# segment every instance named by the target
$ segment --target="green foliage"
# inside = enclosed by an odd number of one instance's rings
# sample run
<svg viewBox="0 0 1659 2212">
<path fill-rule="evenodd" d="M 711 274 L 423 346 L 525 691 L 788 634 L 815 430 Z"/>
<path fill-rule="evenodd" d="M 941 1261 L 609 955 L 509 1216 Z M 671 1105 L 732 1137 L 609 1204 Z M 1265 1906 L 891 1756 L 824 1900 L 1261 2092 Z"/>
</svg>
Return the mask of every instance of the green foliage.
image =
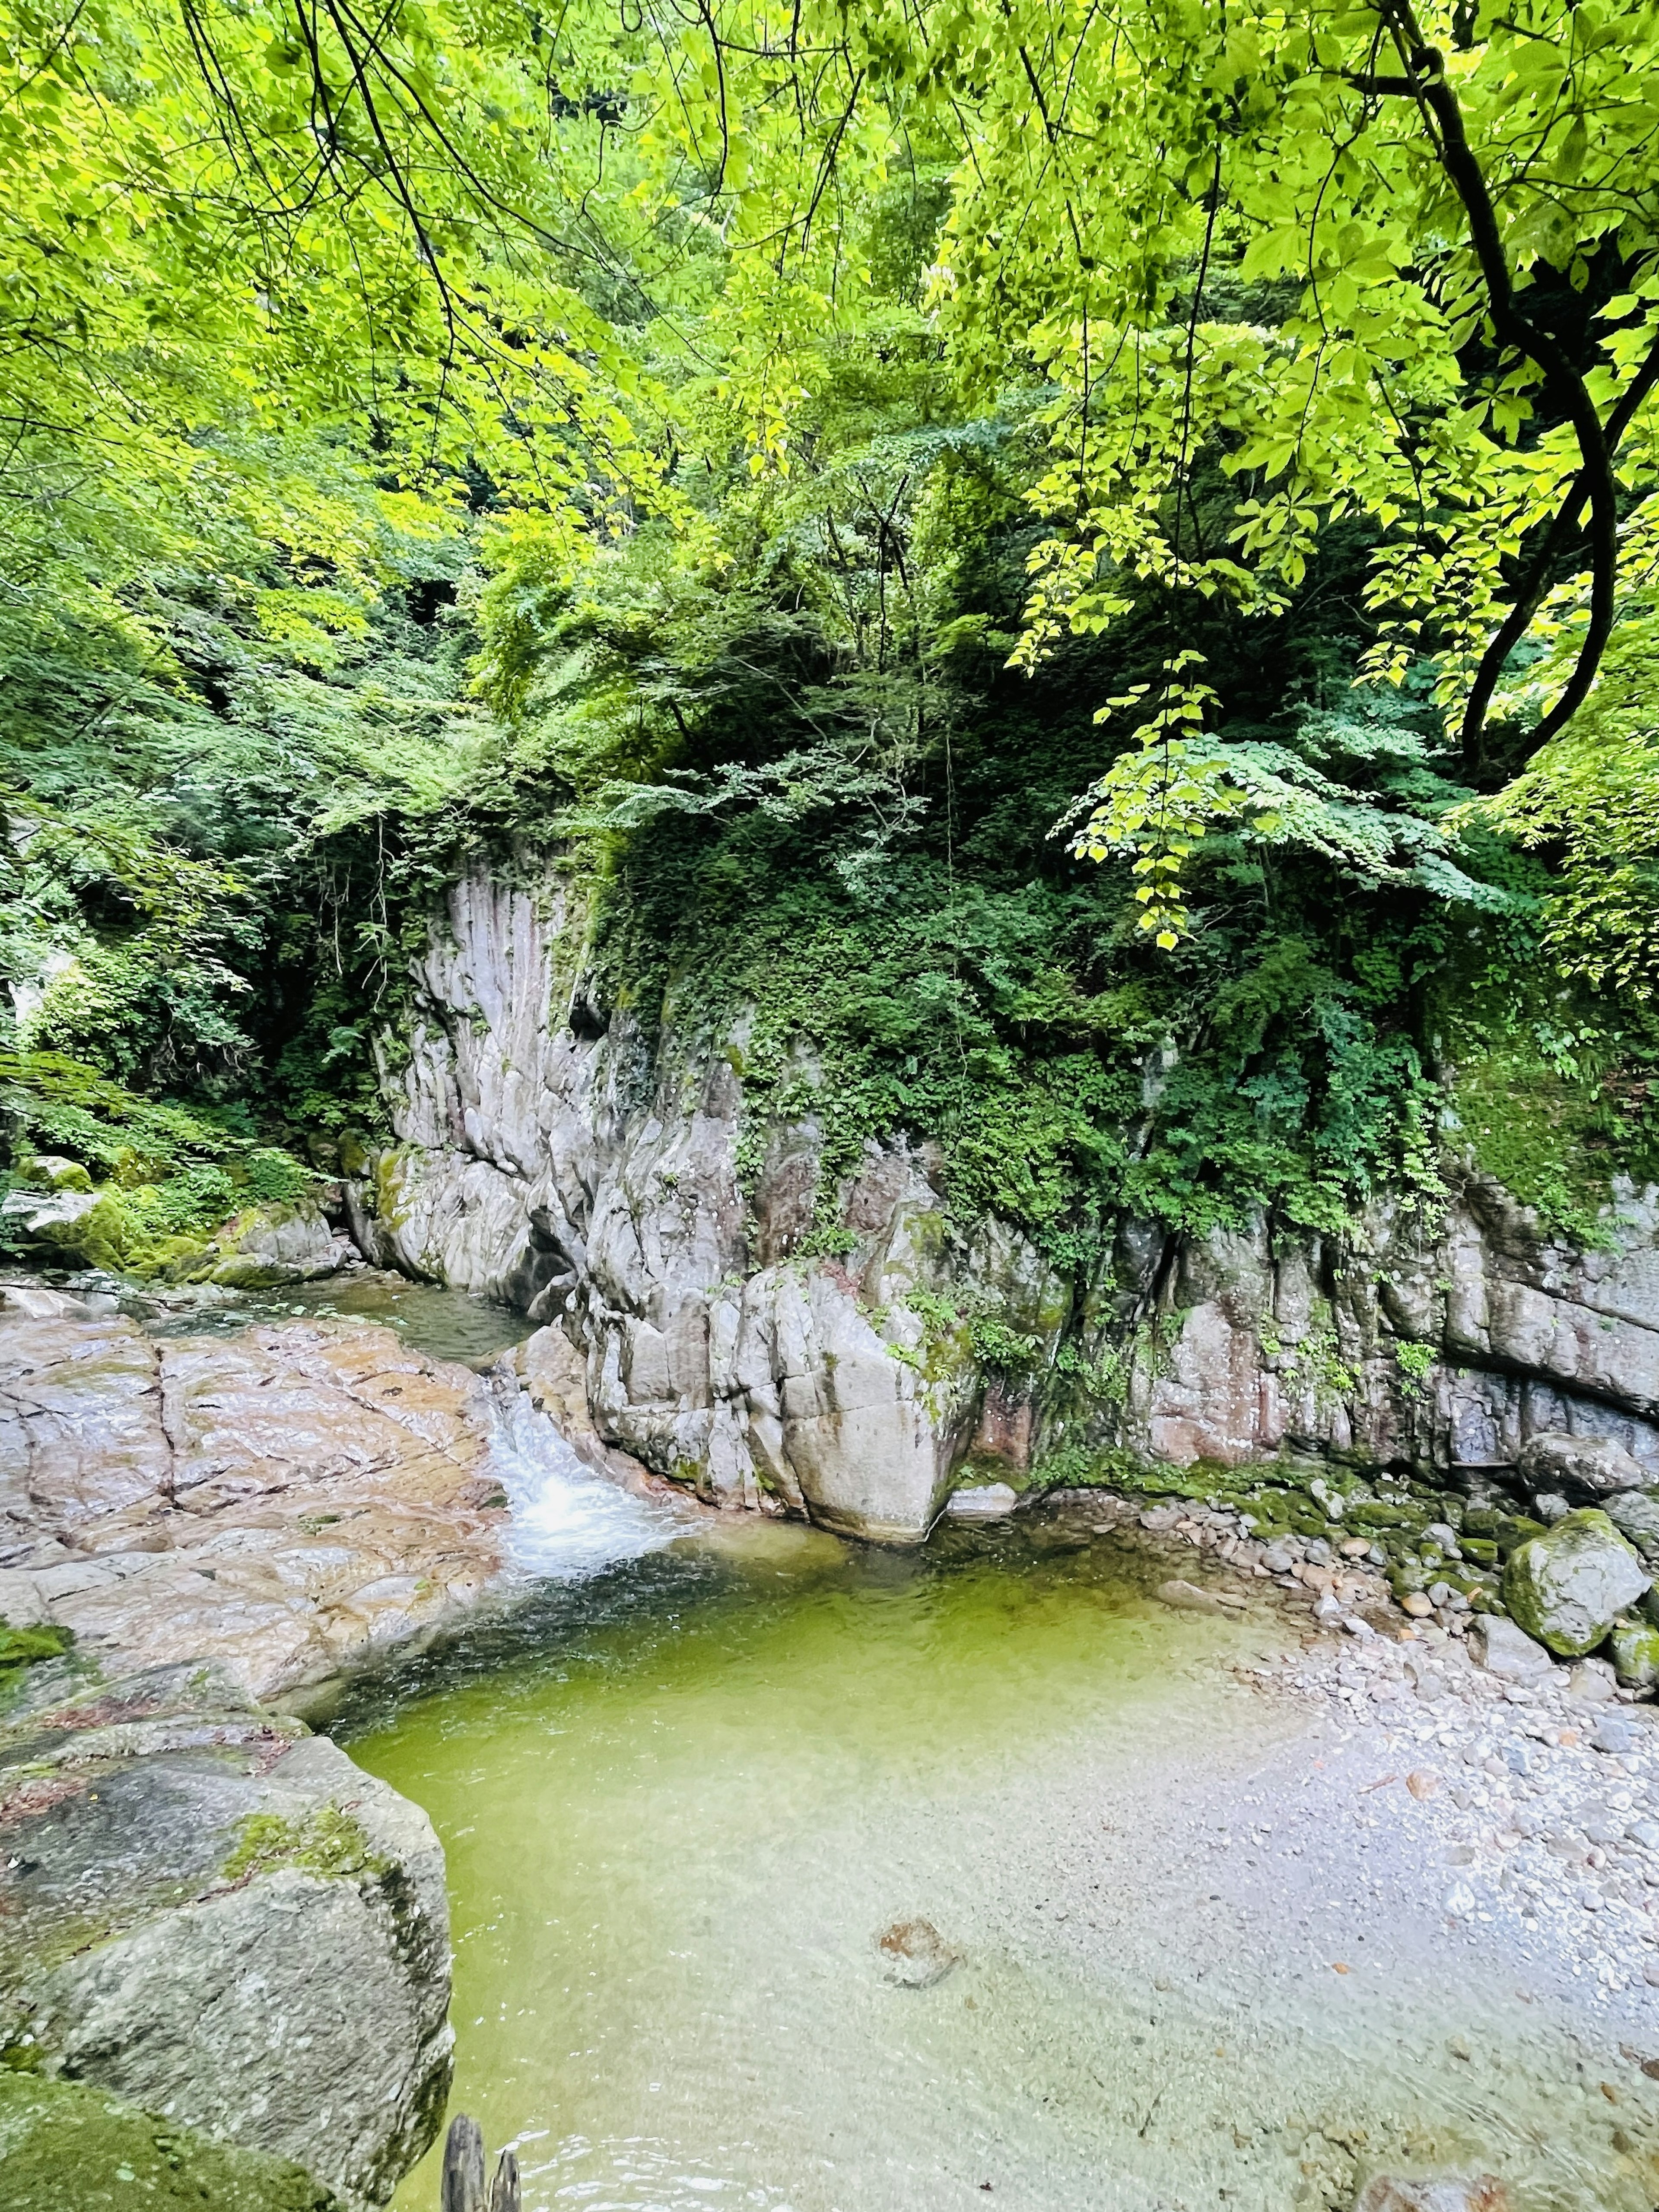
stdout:
<svg viewBox="0 0 1659 2212">
<path fill-rule="evenodd" d="M 74 1643 L 73 1632 L 57 1625 L 14 1628 L 0 1618 L 0 1671 L 16 1669 L 62 1656 Z"/>
<path fill-rule="evenodd" d="M 1433 1210 L 1447 1145 L 1577 1235 L 1598 1234 L 1614 1176 L 1644 1170 L 1659 865 L 1651 757 L 1654 408 L 1621 419 L 1620 619 L 1599 695 L 1514 781 L 1591 618 L 1574 531 L 1530 604 L 1523 574 L 1584 461 L 1576 390 L 1605 424 L 1633 386 L 1659 312 L 1651 214 L 1638 191 L 1656 64 L 1652 13 L 1552 0 L 1423 19 L 1485 172 L 1525 313 L 1571 356 L 1549 374 L 1494 301 L 1419 101 L 1376 87 L 1400 7 L 1160 13 L 1142 1 L 790 9 L 744 0 L 666 16 L 394 3 L 351 49 L 335 15 L 308 47 L 270 7 L 0 4 L 0 349 L 13 416 L 0 480 L 15 526 L 0 541 L 2 1088 L 19 1149 L 66 1152 L 100 1188 L 58 1249 L 141 1270 L 176 1265 L 237 1204 L 294 1201 L 386 1127 L 374 1053 L 391 1060 L 436 896 L 471 858 L 534 872 L 556 848 L 595 886 L 584 991 L 646 1034 L 726 1049 L 744 1083 L 744 1170 L 760 1175 L 776 1124 L 811 1119 L 825 1142 L 807 1257 L 848 1257 L 836 1197 L 872 1145 L 938 1143 L 941 1232 L 989 1212 L 1022 1224 L 1059 1267 L 1097 1280 L 1126 1215 L 1195 1233 L 1252 1218 L 1340 1234 L 1378 1189 Z M 1445 748 L 1481 653 L 1510 605 L 1525 617 L 1493 743 Z M 962 1316 L 983 1364 L 1021 1374 L 1042 1337 L 1028 1315 Z"/>
</svg>

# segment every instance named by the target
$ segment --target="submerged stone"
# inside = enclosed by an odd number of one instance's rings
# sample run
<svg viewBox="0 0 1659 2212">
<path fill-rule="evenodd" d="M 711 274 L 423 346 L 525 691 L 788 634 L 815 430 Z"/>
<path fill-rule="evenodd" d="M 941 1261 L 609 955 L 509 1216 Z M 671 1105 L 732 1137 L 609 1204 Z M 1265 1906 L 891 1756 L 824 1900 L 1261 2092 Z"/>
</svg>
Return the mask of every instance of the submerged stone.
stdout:
<svg viewBox="0 0 1659 2212">
<path fill-rule="evenodd" d="M 1583 1656 L 1603 1641 L 1618 1614 L 1636 1603 L 1651 1582 L 1635 1552 L 1603 1511 L 1589 1507 L 1566 1515 L 1547 1535 L 1522 1545 L 1510 1556 L 1504 1583 L 1504 1600 L 1517 1625 L 1562 1657 Z"/>
</svg>

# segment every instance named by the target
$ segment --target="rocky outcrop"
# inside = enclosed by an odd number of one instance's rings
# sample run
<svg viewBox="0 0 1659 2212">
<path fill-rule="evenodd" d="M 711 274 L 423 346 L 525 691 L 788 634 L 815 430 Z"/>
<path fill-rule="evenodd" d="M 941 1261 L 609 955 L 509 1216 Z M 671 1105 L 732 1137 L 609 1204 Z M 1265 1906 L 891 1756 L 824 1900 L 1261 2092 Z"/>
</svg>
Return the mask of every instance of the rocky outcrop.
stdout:
<svg viewBox="0 0 1659 2212">
<path fill-rule="evenodd" d="M 256 1290 L 327 1279 L 359 1258 L 350 1237 L 333 1227 L 319 1205 L 307 1201 L 270 1203 L 244 1211 L 222 1225 L 189 1271 L 191 1278 L 238 1290 Z"/>
<path fill-rule="evenodd" d="M 465 1367 L 428 1358 L 380 1327 L 330 1322 L 256 1326 L 233 1336 L 151 1340 L 133 1322 L 37 1289 L 19 1290 L 0 1313 L 0 1618 L 16 1626 L 58 1622 L 112 1668 L 210 1659 L 262 1700 L 328 1678 L 388 1644 L 456 1617 L 502 1571 L 506 1499 L 493 1455 L 499 1425 L 489 1382 Z"/>
<path fill-rule="evenodd" d="M 1624 1192 L 1604 1251 L 1554 1242 L 1496 1184 L 1459 1170 L 1448 1205 L 1430 1219 L 1382 1201 L 1344 1244 L 1257 1223 L 1245 1231 L 1184 1239 L 1126 1218 L 1098 1280 L 1064 1279 L 1007 1224 L 953 1216 L 942 1164 L 923 1133 L 880 1148 L 828 1188 L 808 1055 L 800 1055 L 798 1119 L 760 1127 L 745 1117 L 744 1019 L 720 1036 L 667 1033 L 651 1049 L 627 1011 L 599 1007 L 581 965 L 586 919 L 577 891 L 555 872 L 539 884 L 475 875 L 453 888 L 419 966 L 408 1054 L 383 1073 L 398 1140 L 348 1188 L 355 1235 L 382 1262 L 501 1298 L 561 1328 L 581 1364 L 586 1413 L 602 1439 L 719 1502 L 795 1510 L 853 1534 L 913 1540 L 923 1534 L 962 1474 L 1018 1477 L 1060 1447 L 1114 1448 L 1178 1464 L 1303 1457 L 1406 1468 L 1467 1487 L 1550 1462 L 1581 1498 L 1659 1480 L 1659 1193 Z M 1025 1378 L 983 1372 L 975 1333 L 988 1318 L 1000 1343 L 1023 1343 Z"/>
<path fill-rule="evenodd" d="M 803 1510 L 825 1526 L 875 1538 L 915 1539 L 932 1524 L 974 1439 L 981 1391 L 966 1327 L 929 1301 L 956 1281 L 992 1272 L 1039 1327 L 1056 1330 L 1065 1304 L 1030 1248 L 999 1229 L 977 1256 L 946 1227 L 937 1158 L 924 1147 L 872 1148 L 860 1170 L 821 1203 L 818 1140 L 810 1121 L 774 1131 L 749 1188 L 738 1172 L 744 1121 L 739 1039 L 703 1040 L 691 1054 L 649 1056 L 628 1016 L 595 1014 L 575 973 L 583 921 L 556 878 L 543 894 L 476 877 L 457 887 L 423 960 L 406 1065 L 386 1077 L 400 1141 L 351 1192 L 354 1234 L 374 1259 L 512 1302 L 561 1327 L 583 1361 L 587 1407 L 604 1438 L 719 1503 Z"/>
<path fill-rule="evenodd" d="M 219 1668 L 195 1663 L 105 1678 L 77 1657 L 34 1668 L 0 1730 L 0 2045 L 9 2065 L 106 2091 L 147 2112 L 302 2167 L 355 2205 L 380 2204 L 432 2139 L 441 2118 L 450 2072 L 448 1931 L 442 1855 L 427 1816 L 295 1721 L 260 1711 Z M 276 2202 L 313 2202 L 271 2167 L 259 2181 Z"/>
</svg>

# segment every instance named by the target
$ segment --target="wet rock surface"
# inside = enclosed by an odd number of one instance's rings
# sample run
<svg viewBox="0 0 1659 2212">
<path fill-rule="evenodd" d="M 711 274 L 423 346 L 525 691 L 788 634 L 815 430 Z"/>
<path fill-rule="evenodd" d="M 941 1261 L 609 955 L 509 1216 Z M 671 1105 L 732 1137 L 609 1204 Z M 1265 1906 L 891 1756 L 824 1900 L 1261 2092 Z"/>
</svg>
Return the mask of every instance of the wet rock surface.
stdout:
<svg viewBox="0 0 1659 2212">
<path fill-rule="evenodd" d="M 260 1711 L 222 1670 L 199 1663 L 106 1676 L 77 1656 L 34 1667 L 12 1683 L 0 1735 L 0 2043 L 11 2066 L 108 2092 L 152 2116 L 290 2161 L 354 2203 L 381 2203 L 436 2131 L 450 2069 L 448 1925 L 442 1855 L 427 1816 L 296 1721 Z M 38 2128 L 70 2126 L 74 2116 L 46 2112 Z"/>
<path fill-rule="evenodd" d="M 1054 1449 L 1127 1450 L 1156 1462 L 1239 1467 L 1282 1455 L 1398 1468 L 1469 1491 L 1506 1482 L 1518 1499 L 1619 1503 L 1626 1531 L 1659 1549 L 1659 1194 L 1619 1187 L 1604 1249 L 1565 1244 L 1489 1178 L 1453 1168 L 1450 1202 L 1435 1224 L 1382 1199 L 1345 1242 L 1270 1237 L 1266 1221 L 1194 1239 L 1127 1218 L 1118 1224 L 1107 1296 L 1063 1279 L 1009 1224 L 954 1214 L 945 1163 L 926 1135 L 868 1147 L 853 1171 L 828 1181 L 810 1054 L 800 1058 L 799 1118 L 763 1131 L 757 1171 L 739 1173 L 739 1152 L 752 1143 L 741 1074 L 749 1027 L 740 1010 L 721 1036 L 650 1038 L 627 1009 L 596 1007 L 581 963 L 586 919 L 580 892 L 556 870 L 536 889 L 475 873 L 452 888 L 417 967 L 410 1055 L 383 1073 L 398 1144 L 369 1161 L 346 1192 L 357 1243 L 379 1261 L 503 1299 L 561 1328 L 580 1363 L 586 1413 L 601 1441 L 721 1504 L 805 1514 L 846 1534 L 911 1542 L 927 1534 L 963 1470 L 1018 1479 Z M 1026 1386 L 986 1376 L 974 1348 L 977 1317 L 1026 1343 L 1035 1376 L 1066 1345 L 1080 1370 L 1109 1363 L 1119 1382 L 1110 1406 L 1045 1412 Z"/>
<path fill-rule="evenodd" d="M 16 1626 L 59 1622 L 111 1667 L 211 1658 L 261 1699 L 326 1679 L 386 1645 L 440 1623 L 476 1601 L 501 1569 L 505 1498 L 491 1462 L 490 1382 L 466 1368 L 425 1358 L 385 1328 L 342 1322 L 263 1324 L 229 1336 L 153 1339 L 126 1316 L 22 1285 L 0 1312 L 0 1617 Z"/>
</svg>

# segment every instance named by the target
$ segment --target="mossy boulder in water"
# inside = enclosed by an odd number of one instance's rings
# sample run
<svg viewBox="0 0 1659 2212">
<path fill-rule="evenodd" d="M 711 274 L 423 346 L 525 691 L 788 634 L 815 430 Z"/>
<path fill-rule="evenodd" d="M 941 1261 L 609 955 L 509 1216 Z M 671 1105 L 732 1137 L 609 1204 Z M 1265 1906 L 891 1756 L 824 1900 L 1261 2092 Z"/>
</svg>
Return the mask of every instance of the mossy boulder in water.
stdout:
<svg viewBox="0 0 1659 2212">
<path fill-rule="evenodd" d="M 89 2087 L 0 2069 L 0 2156 L 7 2212 L 117 2212 L 141 2204 L 149 2212 L 340 2212 L 340 2199 L 292 2162 L 210 2140 L 192 2130 L 149 2114 Z"/>
<path fill-rule="evenodd" d="M 1651 1581 L 1635 1552 L 1601 1510 L 1588 1508 L 1565 1515 L 1548 1534 L 1518 1547 L 1510 1559 L 1504 1583 L 1504 1599 L 1514 1620 L 1529 1635 L 1561 1656 L 1580 1656 L 1591 1651 L 1605 1639 L 1617 1616 L 1640 1599 Z"/>
</svg>

